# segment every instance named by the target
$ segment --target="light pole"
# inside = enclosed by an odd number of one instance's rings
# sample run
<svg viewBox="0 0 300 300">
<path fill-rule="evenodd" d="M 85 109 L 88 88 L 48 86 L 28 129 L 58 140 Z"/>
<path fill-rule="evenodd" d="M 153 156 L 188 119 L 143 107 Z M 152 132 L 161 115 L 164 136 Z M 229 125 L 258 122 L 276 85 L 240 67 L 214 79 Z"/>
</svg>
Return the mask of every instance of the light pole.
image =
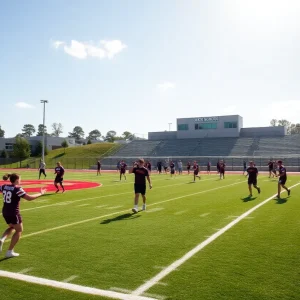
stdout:
<svg viewBox="0 0 300 300">
<path fill-rule="evenodd" d="M 44 163 L 45 146 L 45 104 L 48 103 L 48 100 L 40 100 L 41 103 L 43 103 L 43 135 L 42 150 L 42 159 Z"/>
<path fill-rule="evenodd" d="M 171 131 L 171 127 L 172 123 L 168 123 L 169 125 L 169 131 Z"/>
</svg>

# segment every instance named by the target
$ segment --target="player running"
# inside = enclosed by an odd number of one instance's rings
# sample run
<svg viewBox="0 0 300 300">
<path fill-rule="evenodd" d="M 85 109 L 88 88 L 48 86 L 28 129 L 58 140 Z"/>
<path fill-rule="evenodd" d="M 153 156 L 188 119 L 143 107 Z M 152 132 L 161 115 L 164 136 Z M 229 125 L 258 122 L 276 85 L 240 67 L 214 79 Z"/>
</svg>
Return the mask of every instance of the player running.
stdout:
<svg viewBox="0 0 300 300">
<path fill-rule="evenodd" d="M 20 255 L 14 252 L 14 248 L 21 236 L 23 231 L 23 225 L 22 218 L 20 214 L 20 202 L 21 198 L 29 201 L 34 200 L 42 195 L 47 191 L 43 188 L 39 194 L 29 195 L 19 186 L 21 182 L 19 174 L 13 174 L 7 174 L 3 176 L 3 180 L 7 180 L 10 179 L 10 184 L 7 184 L 0 186 L 0 191 L 3 195 L 4 204 L 3 205 L 2 214 L 8 226 L 1 237 L 0 242 L 0 253 L 2 250 L 5 239 L 9 236 L 15 231 L 11 239 L 9 248 L 5 256 L 8 258 L 16 257 Z"/>
<path fill-rule="evenodd" d="M 252 184 L 254 188 L 257 189 L 257 190 L 260 195 L 261 190 L 260 187 L 257 186 L 257 182 L 258 170 L 255 166 L 253 161 L 250 161 L 249 164 L 249 166 L 246 171 L 247 171 L 248 179 L 248 183 L 249 193 L 250 191 L 249 197 L 252 197 Z"/>
<path fill-rule="evenodd" d="M 283 163 L 280 159 L 277 163 L 278 165 L 279 173 L 280 174 L 276 176 L 278 177 L 279 176 L 278 187 L 278 193 L 277 198 L 279 198 L 280 200 L 281 187 L 287 191 L 289 197 L 291 192 L 290 189 L 285 186 L 285 184 L 287 180 L 286 168 L 283 165 Z"/>
<path fill-rule="evenodd" d="M 54 181 L 54 185 L 56 188 L 57 189 L 56 192 L 57 193 L 59 192 L 59 188 L 58 185 L 59 183 L 62 189 L 62 193 L 66 192 L 65 191 L 63 184 L 63 178 L 65 171 L 60 162 L 57 162 L 57 167 L 55 169 L 55 173 L 54 173 L 56 176 Z"/>
<path fill-rule="evenodd" d="M 221 178 L 225 179 L 225 169 L 226 165 L 224 161 L 222 159 L 219 163 L 219 167 L 220 179 L 223 179 Z"/>
<path fill-rule="evenodd" d="M 45 179 L 47 175 L 46 176 L 45 170 L 46 166 L 45 162 L 41 159 L 40 161 L 39 170 L 39 180 L 41 176 L 42 173 L 44 176 Z"/>
<path fill-rule="evenodd" d="M 97 176 L 100 175 L 101 175 L 101 161 L 99 161 L 101 160 L 97 161 Z"/>
<path fill-rule="evenodd" d="M 160 175 L 162 171 L 162 163 L 163 162 L 159 161 L 157 163 L 157 170 Z"/>
<path fill-rule="evenodd" d="M 152 166 L 150 161 L 148 161 L 146 165 L 147 171 L 148 169 L 149 174 L 151 174 Z"/>
<path fill-rule="evenodd" d="M 244 176 L 246 172 L 247 174 L 247 164 L 245 160 L 243 162 L 243 174 Z"/>
<path fill-rule="evenodd" d="M 187 164 L 187 168 L 188 176 L 190 174 L 191 164 L 189 161 Z"/>
<path fill-rule="evenodd" d="M 200 176 L 199 174 L 200 170 L 199 166 L 195 160 L 193 165 L 194 175 L 194 181 L 195 183 L 196 177 L 200 180 Z"/>
<path fill-rule="evenodd" d="M 171 161 L 170 164 L 170 174 L 172 178 L 174 174 L 175 177 L 176 176 L 175 173 L 175 165 L 173 161 Z"/>
<path fill-rule="evenodd" d="M 207 163 L 207 174 L 211 175 L 210 174 L 211 170 L 211 163 L 209 160 Z"/>
<path fill-rule="evenodd" d="M 276 170 L 274 175 L 274 173 L 273 169 L 274 171 L 274 163 L 271 159 L 268 163 L 269 177 L 270 179 L 272 175 L 273 179 L 276 174 Z"/>
<path fill-rule="evenodd" d="M 127 165 L 124 161 L 123 159 L 120 164 L 120 182 L 122 178 L 122 174 L 124 177 L 126 182 L 126 171 Z"/>
<path fill-rule="evenodd" d="M 141 193 L 143 200 L 143 205 L 142 210 L 146 210 L 146 195 L 145 197 L 146 191 L 146 177 L 149 184 L 149 187 L 151 190 L 152 186 L 151 181 L 148 170 L 144 167 L 144 161 L 143 159 L 139 159 L 137 163 L 138 164 L 135 164 L 133 168 L 129 170 L 129 174 L 134 173 L 135 175 L 135 180 L 134 189 L 135 193 L 134 204 L 134 208 L 132 209 L 133 213 L 137 213 L 139 211 L 138 208 L 139 197 Z"/>
</svg>

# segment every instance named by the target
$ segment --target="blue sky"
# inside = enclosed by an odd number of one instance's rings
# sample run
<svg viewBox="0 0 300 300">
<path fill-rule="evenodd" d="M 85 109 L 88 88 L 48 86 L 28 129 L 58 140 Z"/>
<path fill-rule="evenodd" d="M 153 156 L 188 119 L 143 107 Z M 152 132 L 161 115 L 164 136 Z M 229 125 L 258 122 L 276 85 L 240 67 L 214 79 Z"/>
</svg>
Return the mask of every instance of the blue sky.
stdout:
<svg viewBox="0 0 300 300">
<path fill-rule="evenodd" d="M 294 122 L 300 122 L 300 51 L 300 1 L 256 0 L 249 1 L 185 0 L 131 0 L 125 1 L 105 0 L 23 1 L 12 0 L 0 3 L 0 95 L 1 111 L 0 124 L 5 131 L 7 137 L 16 135 L 27 122 L 36 126 L 42 122 L 42 106 L 39 99 L 48 99 L 46 124 L 50 129 L 52 122 L 62 122 L 65 136 L 77 125 L 82 126 L 86 134 L 93 129 L 99 129 L 103 135 L 109 130 L 115 130 L 120 134 L 126 130 L 144 135 L 149 131 L 167 130 L 169 121 L 175 131 L 176 117 L 195 117 L 239 114 L 244 117 L 244 126 L 268 126 L 271 118 L 286 118 Z"/>
</svg>

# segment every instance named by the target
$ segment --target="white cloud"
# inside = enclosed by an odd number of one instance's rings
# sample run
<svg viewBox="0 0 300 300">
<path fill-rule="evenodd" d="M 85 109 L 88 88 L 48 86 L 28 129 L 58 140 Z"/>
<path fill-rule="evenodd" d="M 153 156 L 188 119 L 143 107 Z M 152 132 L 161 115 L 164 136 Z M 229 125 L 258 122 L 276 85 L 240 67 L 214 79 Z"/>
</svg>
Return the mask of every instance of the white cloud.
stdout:
<svg viewBox="0 0 300 300">
<path fill-rule="evenodd" d="M 85 59 L 89 57 L 94 57 L 100 59 L 106 58 L 111 59 L 116 55 L 128 47 L 119 40 L 114 40 L 106 41 L 108 40 L 103 40 L 96 44 L 93 41 L 89 42 L 81 42 L 74 40 L 72 40 L 70 45 L 67 45 L 67 43 L 62 41 L 54 41 L 53 44 L 54 48 L 58 49 L 62 45 L 66 54 L 70 55 L 79 59 Z"/>
<path fill-rule="evenodd" d="M 54 48 L 58 49 L 60 46 L 64 44 L 64 42 L 62 41 L 54 41 L 53 44 Z"/>
<path fill-rule="evenodd" d="M 15 107 L 23 109 L 27 109 L 34 108 L 34 106 L 30 104 L 23 102 L 17 102 L 15 105 Z"/>
<path fill-rule="evenodd" d="M 157 88 L 162 91 L 166 91 L 170 89 L 174 89 L 176 87 L 175 83 L 171 82 L 164 82 L 159 84 L 158 83 Z"/>
</svg>

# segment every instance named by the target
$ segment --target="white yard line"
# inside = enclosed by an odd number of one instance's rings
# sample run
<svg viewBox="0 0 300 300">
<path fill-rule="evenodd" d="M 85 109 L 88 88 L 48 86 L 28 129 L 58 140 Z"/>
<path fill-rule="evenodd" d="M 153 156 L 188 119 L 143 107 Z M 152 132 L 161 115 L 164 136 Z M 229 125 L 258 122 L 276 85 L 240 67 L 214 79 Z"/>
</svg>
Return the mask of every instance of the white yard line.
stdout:
<svg viewBox="0 0 300 300">
<path fill-rule="evenodd" d="M 67 283 L 72 281 L 77 278 L 79 277 L 77 275 L 73 275 L 69 277 L 62 281 L 66 283 Z"/>
<path fill-rule="evenodd" d="M 131 192 L 126 192 L 115 194 L 111 194 L 100 196 L 80 199 L 69 201 L 59 202 L 51 204 L 39 206 L 28 208 L 22 209 L 22 212 L 27 211 L 29 211 L 39 209 L 64 205 L 72 204 L 77 202 L 81 202 L 91 200 L 99 199 L 103 198 L 110 197 L 118 196 L 128 194 L 133 194 L 133 191 L 129 191 Z M 154 187 L 155 190 L 168 187 L 171 186 L 177 186 L 186 184 L 186 182 L 182 183 L 172 184 L 156 187 Z M 207 179 L 205 180 L 201 180 L 204 181 L 209 181 L 213 179 Z"/>
<path fill-rule="evenodd" d="M 188 252 L 183 256 L 164 269 L 155 276 L 139 287 L 131 295 L 141 295 L 144 293 L 168 275 L 179 267 L 196 254 L 231 228 L 242 220 L 249 216 L 250 214 L 273 199 L 278 194 L 275 194 L 247 211 L 221 229 L 199 244 L 194 248 Z M 293 188 L 299 185 L 300 183 L 297 183 L 289 188 Z"/>
<path fill-rule="evenodd" d="M 83 220 L 76 222 L 63 225 L 31 233 L 23 235 L 22 239 L 33 236 L 65 228 L 81 224 L 86 223 L 97 220 L 107 217 L 110 217 L 114 215 L 128 212 L 128 209 L 120 211 L 119 211 L 104 215 L 88 219 Z M 240 182 L 227 185 L 202 191 L 197 192 L 190 194 L 173 198 L 150 204 L 147 205 L 147 207 L 157 205 L 164 203 L 181 199 L 193 196 L 198 195 L 209 192 L 237 185 L 238 184 L 244 183 L 244 181 Z M 9 241 L 8 239 L 5 241 Z"/>
<path fill-rule="evenodd" d="M 62 289 L 77 292 L 92 295 L 96 295 L 110 298 L 114 299 L 127 300 L 154 300 L 154 298 L 138 296 L 127 294 L 106 290 L 83 286 L 69 283 L 52 280 L 16 273 L 9 272 L 0 270 L 0 277 L 9 278 L 39 285 Z"/>
</svg>

